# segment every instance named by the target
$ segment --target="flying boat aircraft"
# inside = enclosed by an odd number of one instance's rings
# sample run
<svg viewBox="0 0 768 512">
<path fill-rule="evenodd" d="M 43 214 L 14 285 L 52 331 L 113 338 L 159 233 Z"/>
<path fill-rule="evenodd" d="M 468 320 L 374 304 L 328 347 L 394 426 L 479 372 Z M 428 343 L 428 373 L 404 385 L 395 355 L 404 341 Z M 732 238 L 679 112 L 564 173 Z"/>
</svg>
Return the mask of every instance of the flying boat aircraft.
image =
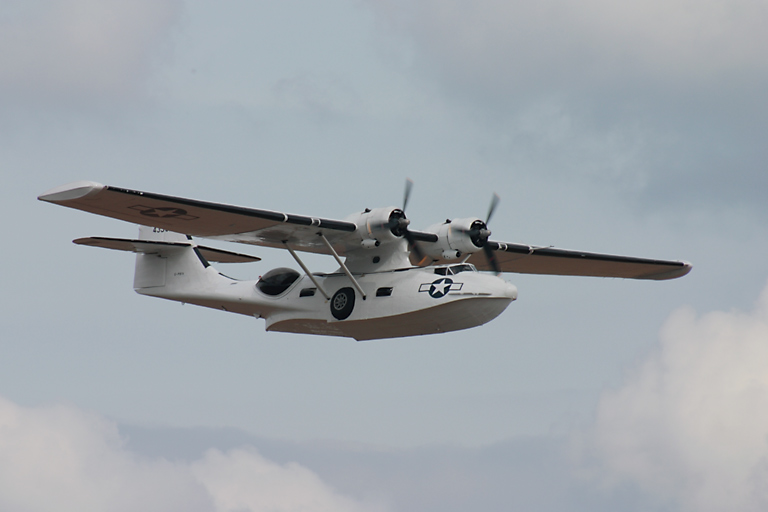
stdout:
<svg viewBox="0 0 768 512">
<path fill-rule="evenodd" d="M 490 240 L 488 224 L 499 200 L 495 194 L 485 220 L 475 217 L 447 220 L 420 231 L 412 230 L 405 211 L 413 182 L 407 181 L 403 206 L 368 209 L 337 220 L 242 207 L 108 186 L 86 180 L 53 188 L 37 198 L 42 200 L 140 225 L 137 239 L 94 237 L 76 239 L 73 243 L 136 253 L 134 288 L 137 293 L 265 319 L 267 330 L 344 337 L 365 340 L 432 334 L 465 329 L 484 324 L 501 314 L 518 295 L 517 288 L 500 277 L 503 272 L 661 280 L 681 277 L 691 270 L 690 263 L 574 251 Z M 257 257 L 198 244 L 194 237 L 283 249 L 289 252 L 304 273 L 286 267 L 269 270 L 257 280 L 236 280 L 219 273 L 210 262 L 233 263 L 260 261 Z M 325 254 L 335 259 L 339 269 L 329 273 L 311 272 L 298 253 L 303 252 Z"/>
</svg>

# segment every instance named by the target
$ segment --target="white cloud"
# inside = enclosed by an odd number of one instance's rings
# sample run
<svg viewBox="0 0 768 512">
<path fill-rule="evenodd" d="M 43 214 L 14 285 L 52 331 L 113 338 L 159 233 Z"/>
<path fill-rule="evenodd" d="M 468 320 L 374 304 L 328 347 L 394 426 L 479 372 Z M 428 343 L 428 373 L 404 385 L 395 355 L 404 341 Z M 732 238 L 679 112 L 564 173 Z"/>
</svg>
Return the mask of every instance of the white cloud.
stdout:
<svg viewBox="0 0 768 512">
<path fill-rule="evenodd" d="M 45 0 L 37 2 L 9 2 L 0 7 L 0 73 L 0 89 L 41 94 L 111 94 L 129 92 L 149 73 L 153 57 L 160 51 L 160 43 L 168 34 L 169 26 L 179 18 L 181 3 L 177 0 L 119 0 L 107 2 L 96 0 Z"/>
<path fill-rule="evenodd" d="M 697 318 L 691 309 L 683 308 L 673 314 L 662 329 L 660 348 L 626 380 L 621 388 L 604 394 L 600 402 L 593 435 L 602 463 L 614 478 L 632 480 L 659 497 L 678 503 L 683 510 L 712 511 L 730 510 L 755 511 L 768 509 L 768 334 L 768 289 L 766 287 L 752 312 L 713 312 Z"/>
<path fill-rule="evenodd" d="M 201 459 L 190 464 L 157 458 L 153 459 L 142 458 L 126 449 L 115 424 L 97 415 L 63 405 L 27 409 L 0 397 L 0 510 L 53 511 L 163 511 L 172 510 L 225 512 L 236 511 L 355 511 L 372 509 L 350 498 L 340 495 L 321 481 L 313 472 L 297 464 L 280 465 L 265 459 L 251 449 L 239 449 L 224 453 L 212 449 Z"/>
</svg>

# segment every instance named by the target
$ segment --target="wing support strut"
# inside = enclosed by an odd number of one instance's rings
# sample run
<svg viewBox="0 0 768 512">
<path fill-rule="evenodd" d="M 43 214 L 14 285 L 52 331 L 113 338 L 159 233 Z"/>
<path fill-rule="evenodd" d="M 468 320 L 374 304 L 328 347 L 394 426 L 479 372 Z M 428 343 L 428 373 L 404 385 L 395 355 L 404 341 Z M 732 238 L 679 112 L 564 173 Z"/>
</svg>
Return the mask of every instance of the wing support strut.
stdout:
<svg viewBox="0 0 768 512">
<path fill-rule="evenodd" d="M 287 241 L 284 240 L 283 243 L 288 251 L 303 270 L 316 287 L 321 293 L 325 298 L 326 300 L 330 300 L 330 296 L 326 293 L 324 289 L 309 270 L 293 249 L 289 246 Z"/>
<path fill-rule="evenodd" d="M 366 295 L 359 284 L 345 264 L 341 259 L 333 247 L 322 232 L 319 232 L 318 235 L 323 241 L 333 256 L 339 264 L 342 269 L 350 279 L 357 290 L 360 293 L 364 300 L 366 299 Z"/>
</svg>

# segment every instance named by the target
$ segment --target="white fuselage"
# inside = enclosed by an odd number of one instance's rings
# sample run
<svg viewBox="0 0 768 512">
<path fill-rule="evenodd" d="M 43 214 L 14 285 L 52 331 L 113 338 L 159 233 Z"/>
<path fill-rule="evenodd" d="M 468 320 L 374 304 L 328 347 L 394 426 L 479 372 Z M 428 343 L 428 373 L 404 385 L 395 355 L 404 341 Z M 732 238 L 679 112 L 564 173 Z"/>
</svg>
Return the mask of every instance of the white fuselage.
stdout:
<svg viewBox="0 0 768 512">
<path fill-rule="evenodd" d="M 365 294 L 365 299 L 352 288 L 351 280 L 344 273 L 314 274 L 315 280 L 328 295 L 328 300 L 307 275 L 299 275 L 284 289 L 270 289 L 259 285 L 260 281 L 238 281 L 223 276 L 210 266 L 201 274 L 198 267 L 189 273 L 179 270 L 179 265 L 168 266 L 165 276 L 153 286 L 135 286 L 137 293 L 248 315 L 266 319 L 266 330 L 351 337 L 360 340 L 409 336 L 454 331 L 484 324 L 499 315 L 517 296 L 517 288 L 497 276 L 477 272 L 471 265 L 460 265 L 402 269 L 354 276 Z M 343 289 L 353 295 L 343 320 L 334 316 L 332 309 L 338 291 Z M 187 252 L 183 255 L 192 261 L 194 256 Z M 155 257 L 140 254 L 139 259 Z M 189 266 L 200 264 L 189 260 Z"/>
</svg>

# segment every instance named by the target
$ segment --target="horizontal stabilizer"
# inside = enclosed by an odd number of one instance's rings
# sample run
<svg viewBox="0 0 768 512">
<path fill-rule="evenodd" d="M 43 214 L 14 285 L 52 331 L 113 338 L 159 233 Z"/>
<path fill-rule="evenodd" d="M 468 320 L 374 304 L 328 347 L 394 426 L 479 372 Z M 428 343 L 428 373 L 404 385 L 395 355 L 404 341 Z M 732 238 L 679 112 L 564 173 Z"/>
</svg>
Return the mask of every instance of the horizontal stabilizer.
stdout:
<svg viewBox="0 0 768 512">
<path fill-rule="evenodd" d="M 167 249 L 189 247 L 196 247 L 202 256 L 208 261 L 222 263 L 243 263 L 260 261 L 261 259 L 257 257 L 204 246 L 196 246 L 190 242 L 171 242 L 147 240 L 127 239 L 100 237 L 90 237 L 73 240 L 73 242 L 80 245 L 85 245 L 123 251 L 152 254 L 160 252 Z"/>
</svg>

